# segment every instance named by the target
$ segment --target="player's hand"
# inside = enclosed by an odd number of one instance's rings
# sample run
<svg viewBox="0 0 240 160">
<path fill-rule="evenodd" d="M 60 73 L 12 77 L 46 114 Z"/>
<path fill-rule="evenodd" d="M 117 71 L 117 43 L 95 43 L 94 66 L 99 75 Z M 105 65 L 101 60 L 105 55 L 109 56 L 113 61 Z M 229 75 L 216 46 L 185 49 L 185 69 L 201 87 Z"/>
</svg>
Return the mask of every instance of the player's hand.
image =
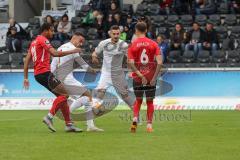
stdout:
<svg viewBox="0 0 240 160">
<path fill-rule="evenodd" d="M 24 89 L 28 90 L 30 85 L 29 80 L 28 79 L 24 79 L 23 85 Z"/>
<path fill-rule="evenodd" d="M 142 83 L 143 85 L 147 85 L 148 81 L 147 80 L 143 75 L 141 78 L 142 79 Z"/>
<path fill-rule="evenodd" d="M 92 63 L 95 64 L 99 64 L 99 61 L 97 57 L 93 56 L 92 59 Z"/>
<path fill-rule="evenodd" d="M 154 77 L 150 82 L 151 87 L 152 86 L 155 86 L 156 84 L 156 79 Z"/>
</svg>

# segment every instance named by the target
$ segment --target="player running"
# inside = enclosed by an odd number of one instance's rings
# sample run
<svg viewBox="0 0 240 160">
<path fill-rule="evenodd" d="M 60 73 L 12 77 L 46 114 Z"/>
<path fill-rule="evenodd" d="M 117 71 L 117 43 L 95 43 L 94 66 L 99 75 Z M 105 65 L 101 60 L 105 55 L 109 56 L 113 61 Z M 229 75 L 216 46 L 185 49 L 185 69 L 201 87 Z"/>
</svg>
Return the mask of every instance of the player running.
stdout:
<svg viewBox="0 0 240 160">
<path fill-rule="evenodd" d="M 128 63 L 132 71 L 134 94 L 135 92 L 136 100 L 134 106 L 133 113 L 134 111 L 134 116 L 131 128 L 131 132 L 135 133 L 136 131 L 138 118 L 140 109 L 143 99 L 144 92 L 146 96 L 147 110 L 147 132 L 153 132 L 152 126 L 152 122 L 154 110 L 153 99 L 155 98 L 156 84 L 157 78 L 161 68 L 162 64 L 162 60 L 160 50 L 156 42 L 150 39 L 146 38 L 147 26 L 144 22 L 137 23 L 135 28 L 137 39 L 135 39 L 131 45 L 128 50 Z"/>
<path fill-rule="evenodd" d="M 61 81 L 68 93 L 72 97 L 68 98 L 73 101 L 71 105 L 70 106 L 70 111 L 72 112 L 83 105 L 85 106 L 87 125 L 87 131 L 103 131 L 103 130 L 96 127 L 93 120 L 94 116 L 92 110 L 92 98 L 91 94 L 83 84 L 75 79 L 73 75 L 73 70 L 78 67 L 75 63 L 76 63 L 85 70 L 96 74 L 95 70 L 88 65 L 82 58 L 79 53 L 75 53 L 75 54 L 68 55 L 63 57 L 54 57 L 51 64 L 51 70 L 53 74 L 54 72 L 55 77 Z M 83 45 L 85 39 L 83 35 L 79 32 L 75 32 L 72 37 L 70 42 L 67 43 L 58 48 L 58 51 L 68 51 L 73 50 Z"/>
<path fill-rule="evenodd" d="M 92 62 L 96 64 L 100 63 L 99 62 L 98 58 L 100 54 L 103 54 L 103 64 L 102 66 L 100 79 L 97 88 L 96 86 L 97 94 L 97 98 L 96 102 L 101 103 L 103 99 L 107 89 L 111 86 L 113 86 L 120 95 L 127 105 L 132 109 L 133 109 L 134 100 L 133 98 L 129 96 L 127 82 L 125 79 L 125 75 L 123 69 L 122 70 L 123 59 L 126 54 L 127 56 L 127 51 L 128 45 L 127 43 L 119 39 L 120 37 L 120 27 L 115 25 L 110 28 L 110 33 L 109 33 L 111 38 L 101 41 L 92 54 Z"/>
<path fill-rule="evenodd" d="M 78 53 L 82 50 L 80 48 L 76 48 L 72 50 L 68 51 L 56 51 L 51 45 L 48 39 L 51 39 L 53 36 L 53 29 L 50 25 L 45 23 L 41 26 L 40 30 L 41 34 L 37 36 L 35 40 L 31 44 L 27 55 L 25 60 L 24 67 L 24 85 L 25 89 L 29 89 L 28 70 L 28 66 L 32 58 L 34 65 L 34 74 L 36 81 L 45 87 L 57 97 L 54 101 L 52 106 L 48 114 L 43 119 L 43 121 L 52 132 L 56 132 L 56 130 L 53 126 L 53 121 L 52 123 L 53 118 L 59 109 L 60 109 L 64 117 L 66 126 L 64 131 L 71 132 L 81 132 L 82 130 L 74 126 L 70 118 L 70 114 L 69 107 L 67 103 L 67 99 L 68 95 L 66 91 L 60 81 L 54 77 L 54 76 L 50 71 L 50 54 L 54 57 L 60 57 L 65 56 L 71 54 Z"/>
</svg>

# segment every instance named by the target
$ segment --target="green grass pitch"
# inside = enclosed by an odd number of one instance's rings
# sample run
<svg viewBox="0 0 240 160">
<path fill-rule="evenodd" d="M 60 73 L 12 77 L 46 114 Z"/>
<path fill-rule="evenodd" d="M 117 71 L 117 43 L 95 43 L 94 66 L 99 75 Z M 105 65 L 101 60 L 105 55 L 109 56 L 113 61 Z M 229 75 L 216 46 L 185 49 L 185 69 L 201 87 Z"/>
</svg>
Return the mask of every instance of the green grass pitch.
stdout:
<svg viewBox="0 0 240 160">
<path fill-rule="evenodd" d="M 48 111 L 0 111 L 0 160 L 92 160 L 236 160 L 240 159 L 240 115 L 239 111 L 162 111 L 159 112 L 167 117 L 157 117 L 154 123 L 154 132 L 150 134 L 145 131 L 145 124 L 139 127 L 136 134 L 129 133 L 130 122 L 126 114 L 130 115 L 130 111 L 114 111 L 100 118 L 95 121 L 98 126 L 106 130 L 104 133 L 65 133 L 63 130 L 63 121 L 55 118 L 56 133 L 50 133 L 45 126 L 41 123 L 41 119 Z M 76 122 L 77 126 L 85 129 L 86 127 L 84 122 Z M 180 115 L 180 120 L 172 118 Z"/>
</svg>

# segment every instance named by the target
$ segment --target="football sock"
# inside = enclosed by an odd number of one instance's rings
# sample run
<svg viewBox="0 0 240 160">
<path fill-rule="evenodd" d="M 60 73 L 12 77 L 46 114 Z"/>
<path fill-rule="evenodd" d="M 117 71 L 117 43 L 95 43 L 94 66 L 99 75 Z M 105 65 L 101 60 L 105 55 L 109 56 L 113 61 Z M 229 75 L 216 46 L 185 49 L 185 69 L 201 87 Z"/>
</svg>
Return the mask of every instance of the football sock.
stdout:
<svg viewBox="0 0 240 160">
<path fill-rule="evenodd" d="M 141 106 L 143 100 L 141 99 L 136 99 L 136 102 L 135 100 L 133 111 L 134 113 L 133 118 L 134 116 L 133 121 L 136 122 L 138 121 L 139 113 Z"/>
<path fill-rule="evenodd" d="M 154 110 L 153 100 L 147 100 L 147 123 L 150 123 L 151 125 L 152 122 Z"/>
</svg>

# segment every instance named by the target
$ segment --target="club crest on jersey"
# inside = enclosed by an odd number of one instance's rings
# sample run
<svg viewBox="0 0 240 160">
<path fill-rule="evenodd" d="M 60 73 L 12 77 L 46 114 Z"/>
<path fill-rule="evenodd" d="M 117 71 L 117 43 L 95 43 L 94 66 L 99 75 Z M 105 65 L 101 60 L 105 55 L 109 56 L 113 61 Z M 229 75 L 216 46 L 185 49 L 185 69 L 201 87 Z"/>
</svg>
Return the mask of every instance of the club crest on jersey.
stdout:
<svg viewBox="0 0 240 160">
<path fill-rule="evenodd" d="M 51 43 L 47 40 L 46 39 L 45 44 L 49 45 Z"/>
</svg>

